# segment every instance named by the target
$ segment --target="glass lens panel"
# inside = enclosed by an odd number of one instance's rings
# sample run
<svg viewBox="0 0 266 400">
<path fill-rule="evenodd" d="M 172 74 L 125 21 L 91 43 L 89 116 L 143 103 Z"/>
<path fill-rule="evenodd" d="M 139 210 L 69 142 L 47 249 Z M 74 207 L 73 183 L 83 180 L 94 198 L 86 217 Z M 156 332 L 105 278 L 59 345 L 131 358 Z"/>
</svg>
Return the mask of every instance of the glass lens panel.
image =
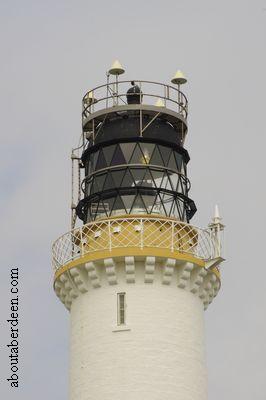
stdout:
<svg viewBox="0 0 266 400">
<path fill-rule="evenodd" d="M 152 175 L 154 179 L 155 184 L 157 188 L 161 187 L 162 180 L 164 175 L 164 171 L 159 171 L 151 170 Z"/>
<path fill-rule="evenodd" d="M 125 169 L 121 170 L 112 171 L 112 175 L 115 187 L 120 187 L 125 173 Z"/>
<path fill-rule="evenodd" d="M 96 166 L 96 170 L 104 168 L 106 168 L 107 165 L 106 162 L 105 158 L 103 154 L 102 149 L 99 154 L 99 155 Z"/>
<path fill-rule="evenodd" d="M 157 195 L 155 195 L 153 199 L 153 203 L 151 208 L 150 213 L 155 214 L 162 214 L 161 207 L 161 200 L 159 196 Z"/>
<path fill-rule="evenodd" d="M 176 170 L 177 168 L 176 161 L 174 156 L 174 152 L 172 150 L 171 153 L 168 163 L 168 167 L 171 169 Z"/>
<path fill-rule="evenodd" d="M 177 212 L 179 216 L 179 217 L 181 220 L 185 220 L 185 216 L 184 203 L 181 201 L 177 199 L 176 200 Z"/>
<path fill-rule="evenodd" d="M 94 220 L 96 215 L 97 215 L 98 205 L 99 207 L 99 202 L 94 202 L 96 203 L 91 203 L 90 206 L 90 210 L 91 214 L 93 217 Z"/>
<path fill-rule="evenodd" d="M 182 193 L 187 196 L 188 194 L 188 186 L 187 181 L 186 181 L 182 179 L 181 178 L 182 189 Z"/>
<path fill-rule="evenodd" d="M 179 175 L 177 174 L 169 174 L 169 177 L 171 181 L 172 186 L 173 190 L 172 188 L 173 191 L 178 191 L 178 189 Z"/>
<path fill-rule="evenodd" d="M 145 205 L 145 207 L 147 211 L 147 213 L 151 213 L 152 211 L 155 199 L 156 196 L 152 195 L 142 195 L 142 199 Z"/>
<path fill-rule="evenodd" d="M 111 162 L 111 165 L 121 165 L 126 164 L 126 162 L 121 149 L 119 145 L 117 145 L 114 155 Z"/>
<path fill-rule="evenodd" d="M 87 216 L 87 221 L 90 221 L 94 219 L 94 216 L 92 215 L 90 207 L 88 207 Z"/>
<path fill-rule="evenodd" d="M 149 187 L 154 187 L 155 185 L 151 174 L 149 170 L 147 170 L 145 174 L 144 178 L 142 182 L 142 186 Z"/>
<path fill-rule="evenodd" d="M 113 145 L 103 148 L 103 151 L 107 165 L 108 166 L 110 166 L 112 158 L 113 158 L 114 152 L 116 148 L 116 145 Z"/>
<path fill-rule="evenodd" d="M 93 164 L 92 167 L 94 171 L 96 168 L 96 166 L 99 154 L 99 151 L 98 151 L 94 153 L 93 156 Z"/>
<path fill-rule="evenodd" d="M 97 212 L 97 216 L 108 216 L 107 212 L 106 211 L 106 203 L 105 205 L 104 201 L 100 201 L 98 207 Z"/>
<path fill-rule="evenodd" d="M 169 179 L 167 173 L 164 173 L 163 178 L 161 182 L 161 186 L 159 186 L 163 189 L 167 189 L 166 188 L 169 183 Z"/>
<path fill-rule="evenodd" d="M 132 213 L 137 212 L 135 213 L 142 212 L 147 212 L 147 211 L 145 207 L 144 203 L 140 195 L 137 195 L 135 198 L 135 200 L 133 204 L 132 211 Z"/>
<path fill-rule="evenodd" d="M 106 199 L 104 201 L 105 205 L 106 203 L 106 208 L 108 216 L 112 215 L 111 214 L 112 209 L 115 201 L 115 197 L 112 198 Z"/>
<path fill-rule="evenodd" d="M 171 211 L 170 216 L 175 217 L 177 216 L 176 203 L 174 200 L 173 202 Z"/>
<path fill-rule="evenodd" d="M 182 179 L 179 179 L 177 191 L 180 193 L 184 193 L 183 182 L 182 184 Z"/>
<path fill-rule="evenodd" d="M 85 192 L 86 196 L 89 196 L 91 194 L 92 186 L 92 180 L 89 181 L 88 180 L 85 186 Z"/>
<path fill-rule="evenodd" d="M 168 174 L 168 179 L 165 189 L 172 191 L 174 190 L 172 186 L 172 184 L 169 176 Z"/>
<path fill-rule="evenodd" d="M 133 178 L 131 174 L 129 169 L 127 169 L 125 173 L 124 177 L 122 181 L 122 186 L 125 187 L 130 187 L 134 186 L 134 182 L 135 183 Z"/>
<path fill-rule="evenodd" d="M 91 189 L 91 194 L 96 193 L 99 191 L 98 186 L 95 179 L 92 180 Z"/>
<path fill-rule="evenodd" d="M 90 156 L 88 166 L 86 163 L 85 166 L 85 175 L 88 175 L 90 172 L 91 171 L 93 170 L 94 160 L 95 153 L 92 153 Z"/>
<path fill-rule="evenodd" d="M 126 163 L 128 164 L 131 157 L 136 144 L 134 143 L 121 143 L 120 146 L 124 156 Z"/>
<path fill-rule="evenodd" d="M 106 190 L 113 189 L 115 186 L 115 184 L 113 180 L 112 176 L 110 172 L 107 173 L 107 178 L 106 178 L 104 186 L 104 190 Z"/>
<path fill-rule="evenodd" d="M 161 144 L 159 147 L 162 157 L 165 167 L 166 166 L 168 165 L 168 161 L 170 156 L 171 150 L 171 149 L 165 146 L 161 146 Z"/>
<path fill-rule="evenodd" d="M 126 212 L 129 213 L 132 207 L 135 197 L 135 195 L 124 195 L 126 196 L 122 196 L 122 199 L 126 209 Z"/>
<path fill-rule="evenodd" d="M 146 162 L 144 160 L 144 156 L 140 149 L 139 145 L 137 143 L 134 150 L 134 151 L 130 160 L 130 163 L 133 164 L 146 164 Z"/>
<path fill-rule="evenodd" d="M 151 167 L 149 167 L 150 172 L 154 181 L 159 178 L 161 178 L 162 174 L 163 174 L 163 170 L 158 170 Z"/>
<path fill-rule="evenodd" d="M 173 153 L 175 153 L 175 157 L 178 170 L 179 171 L 181 171 L 182 159 L 182 157 L 179 153 L 175 152 Z"/>
<path fill-rule="evenodd" d="M 158 146 L 155 146 L 155 148 L 152 155 L 150 162 L 150 164 L 157 165 L 161 166 L 164 165 L 161 155 L 161 153 L 159 151 Z"/>
<path fill-rule="evenodd" d="M 172 206 L 173 197 L 167 194 L 165 194 L 161 195 L 161 196 L 164 207 L 166 211 L 166 215 L 168 216 L 170 215 L 170 211 Z"/>
<path fill-rule="evenodd" d="M 95 181 L 97 186 L 97 192 L 105 190 L 104 189 L 104 185 L 106 178 L 106 174 L 101 174 L 103 175 L 99 175 L 94 178 Z"/>
<path fill-rule="evenodd" d="M 149 164 L 151 160 L 151 158 L 155 145 L 151 143 L 140 143 L 140 145 L 143 155 L 143 164 Z"/>
<path fill-rule="evenodd" d="M 161 196 L 161 195 L 159 192 L 158 195 L 157 195 L 155 203 L 154 202 L 153 212 L 157 211 L 157 213 L 162 215 L 166 215 L 166 214 L 163 202 Z"/>
<path fill-rule="evenodd" d="M 117 196 L 114 203 L 112 211 L 112 215 L 116 215 L 126 213 L 126 212 L 123 202 L 120 197 L 121 196 Z"/>
<path fill-rule="evenodd" d="M 132 175 L 135 182 L 135 185 L 141 185 L 143 179 L 146 171 L 146 168 L 131 168 L 130 170 Z"/>
</svg>

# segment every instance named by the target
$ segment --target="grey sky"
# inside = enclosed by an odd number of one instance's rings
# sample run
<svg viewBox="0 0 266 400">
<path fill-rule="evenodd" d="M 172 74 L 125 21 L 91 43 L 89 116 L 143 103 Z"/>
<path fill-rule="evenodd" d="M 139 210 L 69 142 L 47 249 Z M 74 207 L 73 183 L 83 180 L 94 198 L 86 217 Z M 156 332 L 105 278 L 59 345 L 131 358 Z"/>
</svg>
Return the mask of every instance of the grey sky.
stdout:
<svg viewBox="0 0 266 400">
<path fill-rule="evenodd" d="M 189 99 L 189 131 L 186 146 L 190 154 L 189 174 L 192 184 L 191 196 L 197 204 L 198 212 L 191 222 L 204 228 L 212 216 L 214 204 L 218 202 L 226 227 L 226 259 L 222 273 L 222 290 L 206 313 L 206 342 L 209 376 L 209 400 L 239 399 L 244 400 L 265 400 L 266 374 L 265 262 L 264 258 L 265 238 L 265 82 L 266 60 L 265 52 L 266 0 L 184 1 L 173 0 L 155 1 L 50 1 L 0 1 L 0 7 L 1 74 L 0 79 L 1 134 L 0 183 L 2 269 L 0 284 L 0 341 L 0 394 L 7 400 L 52 399 L 63 400 L 67 399 L 68 369 L 68 313 L 52 292 L 52 272 L 50 264 L 50 249 L 52 241 L 69 229 L 70 181 L 70 151 L 77 143 L 81 129 L 81 97 L 88 89 L 104 82 L 106 70 L 114 59 L 118 58 L 126 68 L 125 79 L 145 79 L 168 82 L 177 69 L 182 69 L 190 80 L 184 90 Z M 21 308 L 20 376 L 21 388 L 11 390 L 5 380 L 9 373 L 8 354 L 4 346 L 9 340 L 9 331 L 6 322 L 9 311 L 9 271 L 11 266 L 20 266 Z"/>
</svg>

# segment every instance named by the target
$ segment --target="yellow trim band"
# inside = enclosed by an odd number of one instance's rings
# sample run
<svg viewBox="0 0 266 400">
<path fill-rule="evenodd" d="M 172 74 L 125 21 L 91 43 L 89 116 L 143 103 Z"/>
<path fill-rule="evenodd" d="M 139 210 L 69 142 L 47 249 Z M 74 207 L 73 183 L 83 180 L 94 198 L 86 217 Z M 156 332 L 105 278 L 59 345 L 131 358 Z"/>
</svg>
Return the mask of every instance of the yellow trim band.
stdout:
<svg viewBox="0 0 266 400">
<path fill-rule="evenodd" d="M 130 256 L 151 256 L 169 258 L 173 258 L 177 260 L 185 261 L 193 263 L 200 267 L 204 268 L 205 264 L 204 260 L 195 257 L 189 254 L 185 254 L 177 251 L 172 251 L 168 249 L 153 248 L 153 247 L 148 248 L 146 247 L 142 249 L 134 247 L 130 247 L 126 248 L 115 248 L 110 251 L 106 250 L 97 251 L 89 253 L 77 259 L 66 264 L 60 268 L 55 272 L 54 281 L 62 274 L 70 269 L 86 263 L 92 261 L 108 258 L 112 258 Z M 220 275 L 217 269 L 213 269 L 212 271 L 217 277 L 220 281 Z"/>
</svg>

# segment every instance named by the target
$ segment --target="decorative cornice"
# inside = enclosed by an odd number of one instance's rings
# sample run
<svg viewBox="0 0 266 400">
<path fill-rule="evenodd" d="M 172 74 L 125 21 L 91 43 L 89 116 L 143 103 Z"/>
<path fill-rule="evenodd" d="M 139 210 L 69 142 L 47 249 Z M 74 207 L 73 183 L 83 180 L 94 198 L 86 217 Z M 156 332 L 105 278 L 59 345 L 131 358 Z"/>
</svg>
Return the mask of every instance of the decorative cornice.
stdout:
<svg viewBox="0 0 266 400">
<path fill-rule="evenodd" d="M 177 290 L 181 289 L 190 292 L 201 299 L 205 310 L 218 293 L 220 286 L 220 282 L 217 276 L 212 269 L 208 269 L 196 263 L 171 257 L 159 256 L 124 256 L 120 255 L 119 257 L 110 257 L 84 263 L 63 272 L 55 278 L 54 288 L 57 295 L 69 311 L 72 303 L 77 297 L 82 295 L 90 290 L 98 289 L 102 290 L 109 285 L 118 285 L 121 283 L 133 284 L 137 285 L 140 281 L 140 276 L 137 280 L 135 275 L 136 263 L 143 266 L 143 282 L 149 285 L 160 282 L 163 285 L 175 285 Z M 124 273 L 119 273 L 117 266 L 119 264 L 119 269 L 124 268 Z M 161 273 L 155 273 L 157 269 Z"/>
</svg>

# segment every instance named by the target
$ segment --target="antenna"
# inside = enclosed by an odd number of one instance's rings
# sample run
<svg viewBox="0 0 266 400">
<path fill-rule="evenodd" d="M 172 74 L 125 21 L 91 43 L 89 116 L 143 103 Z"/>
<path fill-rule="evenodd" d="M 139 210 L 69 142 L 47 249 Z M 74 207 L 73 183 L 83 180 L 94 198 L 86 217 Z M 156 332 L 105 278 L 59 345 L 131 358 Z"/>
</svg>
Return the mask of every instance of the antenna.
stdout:
<svg viewBox="0 0 266 400">
<path fill-rule="evenodd" d="M 178 87 L 178 97 L 179 111 L 180 111 L 183 105 L 181 101 L 181 95 L 180 86 L 188 82 L 184 75 L 179 69 L 171 80 L 172 83 L 177 85 Z"/>
<path fill-rule="evenodd" d="M 116 99 L 116 102 L 114 103 L 118 104 L 118 76 L 124 73 L 125 71 L 121 64 L 117 59 L 116 61 L 114 61 L 111 67 L 108 72 L 110 74 L 115 76 L 115 84 L 113 93 Z"/>
</svg>

